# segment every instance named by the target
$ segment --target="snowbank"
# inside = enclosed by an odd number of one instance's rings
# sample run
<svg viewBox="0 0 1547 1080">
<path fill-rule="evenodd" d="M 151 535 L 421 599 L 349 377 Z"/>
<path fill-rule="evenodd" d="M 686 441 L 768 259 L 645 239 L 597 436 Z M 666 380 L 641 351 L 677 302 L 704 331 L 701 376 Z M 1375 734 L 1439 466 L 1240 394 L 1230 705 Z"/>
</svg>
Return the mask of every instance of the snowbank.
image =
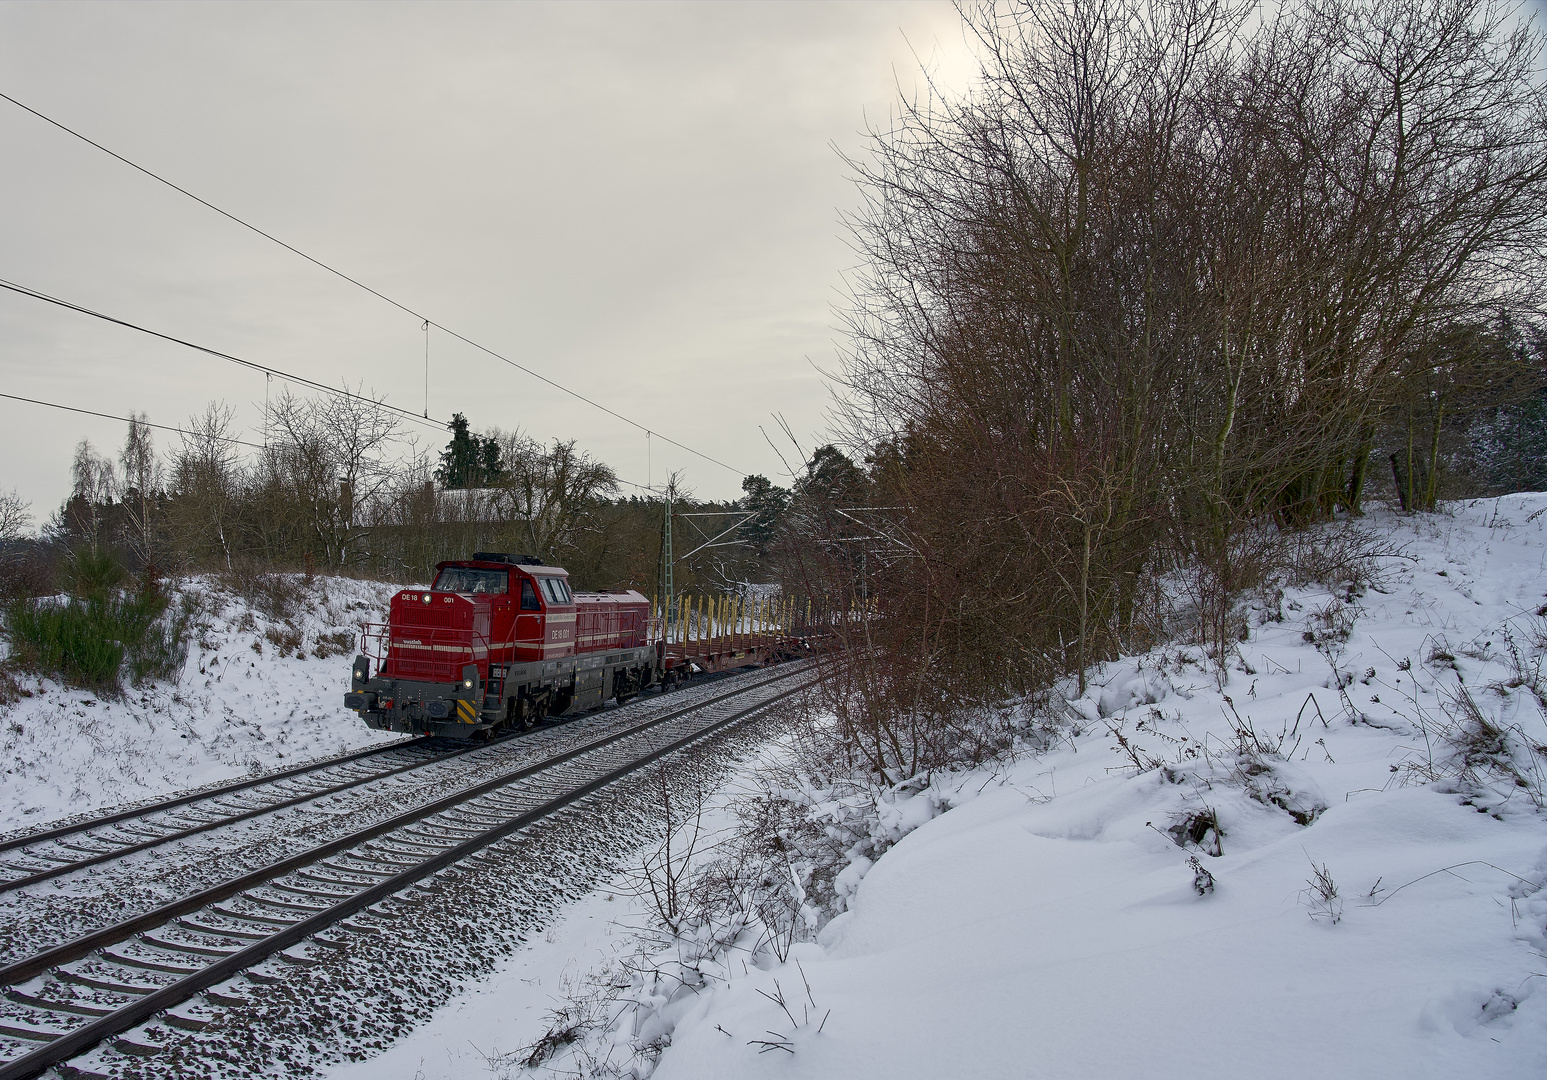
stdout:
<svg viewBox="0 0 1547 1080">
<path fill-rule="evenodd" d="M 608 1038 L 559 1053 L 537 1069 L 541 1074 L 650 1075 L 662 1080 L 732 1077 L 1159 1077 L 1544 1076 L 1547 1063 L 1547 818 L 1542 809 L 1547 751 L 1547 607 L 1547 495 L 1522 495 L 1449 507 L 1445 514 L 1409 518 L 1375 515 L 1368 524 L 1404 551 L 1368 591 L 1308 586 L 1265 598 L 1223 688 L 1197 651 L 1173 647 L 1105 666 L 1081 698 L 1038 718 L 1046 751 L 1010 765 L 893 793 L 883 826 L 906 834 L 874 861 L 858 853 L 841 878 L 847 909 L 778 963 L 741 963 L 730 953 L 687 986 L 649 976 Z M 347 1075 L 442 1077 L 520 1073 L 511 1052 L 549 1030 L 525 987 L 554 988 L 600 952 L 621 956 L 637 906 L 604 935 L 596 928 L 610 902 L 596 901 L 554 931 L 561 946 L 520 955 L 388 1055 Z M 652 1039 L 666 1047 L 660 1057 L 614 1052 Z"/>
<path fill-rule="evenodd" d="M 1108 667 L 1075 709 L 1083 721 L 1056 750 L 1017 764 L 977 793 L 971 777 L 956 782 L 959 806 L 906 836 L 866 873 L 848 910 L 795 952 L 801 967 L 751 973 L 702 998 L 677 1024 L 656 1077 L 1219 1076 L 1540 1076 L 1547 1067 L 1547 938 L 1547 821 L 1540 809 L 1542 760 L 1520 742 L 1547 743 L 1540 689 L 1547 557 L 1547 497 L 1532 494 L 1453 507 L 1451 516 L 1376 521 L 1414 560 L 1394 559 L 1380 589 L 1352 599 L 1320 589 L 1292 590 L 1250 638 L 1222 691 L 1194 655 L 1158 652 Z M 1462 687 L 1499 731 L 1513 725 L 1516 780 L 1435 741 L 1458 710 Z M 797 1006 L 793 1018 L 769 998 L 781 996 L 827 1019 L 820 1035 Z M 790 1052 L 760 1052 L 773 1032 L 789 1042 Z M 1189 858 L 1208 871 L 1200 892 Z"/>
<path fill-rule="evenodd" d="M 396 737 L 370 731 L 341 702 L 348 688 L 354 636 L 362 623 L 381 620 L 394 586 L 339 578 L 294 577 L 295 605 L 259 604 L 269 615 L 203 577 L 182 582 L 177 592 L 195 597 L 201 614 L 196 618 L 186 665 L 176 681 L 128 688 L 121 700 L 107 700 L 45 680 L 23 679 L 24 698 L 0 709 L 0 832 L 37 826 L 59 818 L 227 780 L 251 772 L 282 767 Z"/>
</svg>

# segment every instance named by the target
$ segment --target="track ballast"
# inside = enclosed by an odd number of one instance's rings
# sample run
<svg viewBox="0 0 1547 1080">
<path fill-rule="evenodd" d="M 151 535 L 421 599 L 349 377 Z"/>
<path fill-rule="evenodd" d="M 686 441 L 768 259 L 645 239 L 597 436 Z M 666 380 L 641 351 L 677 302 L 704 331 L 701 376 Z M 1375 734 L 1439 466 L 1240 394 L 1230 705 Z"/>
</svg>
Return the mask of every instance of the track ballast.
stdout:
<svg viewBox="0 0 1547 1080">
<path fill-rule="evenodd" d="M 205 1021 L 167 1011 L 201 995 L 213 1006 L 240 1002 L 219 985 L 273 955 L 304 964 L 284 951 L 304 941 L 327 946 L 323 932 L 380 902 L 455 864 L 475 860 L 486 847 L 677 750 L 759 713 L 802 687 L 803 664 L 736 678 L 689 703 L 655 698 L 648 716 L 636 720 L 614 711 L 545 732 L 552 751 L 474 785 L 239 876 L 225 880 L 113 925 L 81 935 L 0 968 L 0 985 L 7 987 L 0 1011 L 0 1080 L 28 1078 L 158 1016 L 169 1026 L 198 1029 Z M 155 1047 L 128 1040 L 118 1044 L 123 1050 L 154 1053 Z"/>
</svg>

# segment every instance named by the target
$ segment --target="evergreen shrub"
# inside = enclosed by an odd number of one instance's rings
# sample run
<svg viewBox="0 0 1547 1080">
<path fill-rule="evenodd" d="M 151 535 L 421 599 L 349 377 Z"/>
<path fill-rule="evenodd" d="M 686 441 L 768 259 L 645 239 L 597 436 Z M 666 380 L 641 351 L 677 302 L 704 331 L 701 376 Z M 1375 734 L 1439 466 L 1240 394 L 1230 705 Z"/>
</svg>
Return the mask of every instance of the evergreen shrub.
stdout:
<svg viewBox="0 0 1547 1080">
<path fill-rule="evenodd" d="M 18 598 L 6 605 L 3 622 L 11 643 L 11 662 L 20 668 L 110 697 L 120 694 L 125 673 L 133 686 L 150 679 L 175 677 L 185 661 L 192 607 L 186 601 L 174 610 L 169 597 L 153 573 L 147 573 L 131 588 L 122 587 L 130 576 L 111 556 L 96 552 L 76 553 L 67 577 L 72 591 L 64 597 Z"/>
</svg>

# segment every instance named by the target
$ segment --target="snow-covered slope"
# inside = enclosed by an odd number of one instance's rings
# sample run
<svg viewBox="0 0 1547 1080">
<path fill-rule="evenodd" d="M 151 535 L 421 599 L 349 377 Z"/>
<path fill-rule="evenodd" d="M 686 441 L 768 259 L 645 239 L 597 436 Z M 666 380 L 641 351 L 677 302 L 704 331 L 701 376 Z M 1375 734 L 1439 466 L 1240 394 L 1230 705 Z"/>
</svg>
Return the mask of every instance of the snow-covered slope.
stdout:
<svg viewBox="0 0 1547 1080">
<path fill-rule="evenodd" d="M 283 767 L 394 737 L 370 731 L 341 703 L 348 686 L 354 636 L 363 622 L 382 620 L 385 603 L 396 587 L 341 578 L 287 576 L 267 592 L 279 602 L 260 603 L 257 608 L 206 578 L 183 581 L 177 590 L 198 600 L 187 663 L 175 683 L 157 682 L 127 689 L 120 700 L 107 700 L 45 680 L 23 679 L 23 697 L 0 711 L 0 834 L 102 807 L 143 800 L 261 770 Z"/>
<path fill-rule="evenodd" d="M 796 954 L 826 1028 L 792 1021 L 761 992 L 807 995 L 796 971 L 753 972 L 686 1008 L 656 1075 L 665 1078 L 726 1076 L 1401 1077 L 1547 1076 L 1547 818 L 1541 813 L 1547 733 L 1540 697 L 1547 548 L 1547 496 L 1520 496 L 1453 507 L 1449 516 L 1376 521 L 1415 561 L 1392 560 L 1383 585 L 1351 601 L 1319 589 L 1288 590 L 1281 621 L 1256 626 L 1223 690 L 1205 669 L 1172 650 L 1109 666 L 1076 707 L 1082 731 L 976 792 L 971 780 L 952 784 L 961 805 L 912 833 L 879 860 L 860 885 L 851 908 Z M 1468 735 L 1464 691 L 1505 738 Z M 771 1030 L 789 1037 L 793 1053 L 758 1053 Z M 1194 857 L 1212 879 L 1212 891 L 1195 889 Z"/>
<path fill-rule="evenodd" d="M 876 861 L 855 857 L 848 908 L 782 963 L 754 963 L 733 948 L 692 976 L 693 987 L 648 974 L 648 957 L 630 960 L 637 981 L 609 1034 L 586 1038 L 537 1067 L 541 1075 L 653 1075 L 660 1080 L 999 1077 L 1539 1077 L 1547 1074 L 1547 949 L 1546 680 L 1547 494 L 1454 505 L 1434 516 L 1374 515 L 1366 525 L 1405 551 L 1363 595 L 1309 585 L 1266 600 L 1223 687 L 1198 651 L 1171 646 L 1097 670 L 1087 693 L 1043 725 L 1048 748 L 1004 767 L 949 778 L 918 794 L 895 792 L 884 816 L 911 831 Z M 550 1029 L 534 1006 L 602 954 L 625 957 L 638 906 L 602 933 L 610 901 L 579 904 L 573 919 L 426 1025 L 397 1051 L 340 1075 L 390 1077 L 519 1076 L 521 1052 Z M 658 1061 L 635 1052 L 651 1038 L 667 1044 Z"/>
</svg>

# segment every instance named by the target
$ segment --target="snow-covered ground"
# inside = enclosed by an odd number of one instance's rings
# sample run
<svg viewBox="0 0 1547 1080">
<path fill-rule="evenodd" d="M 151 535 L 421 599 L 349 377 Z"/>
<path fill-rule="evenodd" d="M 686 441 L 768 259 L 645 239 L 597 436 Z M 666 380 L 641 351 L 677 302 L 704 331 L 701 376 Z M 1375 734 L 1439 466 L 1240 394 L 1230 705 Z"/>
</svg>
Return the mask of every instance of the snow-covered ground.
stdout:
<svg viewBox="0 0 1547 1080">
<path fill-rule="evenodd" d="M 177 591 L 199 599 L 187 661 L 176 683 L 149 682 L 112 701 L 47 680 L 22 679 L 23 697 L 0 711 L 0 834 L 100 808 L 135 802 L 260 771 L 281 768 L 397 737 L 368 730 L 341 702 L 348 689 L 354 637 L 363 622 L 380 621 L 395 586 L 342 578 L 286 576 L 269 595 L 277 598 L 256 607 L 205 578 L 181 582 Z"/>
<path fill-rule="evenodd" d="M 691 987 L 644 975 L 621 999 L 638 1002 L 609 1033 L 580 1044 L 591 1056 L 665 1080 L 747 1077 L 1296 1077 L 1539 1077 L 1547 1074 L 1547 730 L 1542 692 L 1547 691 L 1547 494 L 1447 506 L 1445 514 L 1406 518 L 1377 514 L 1367 523 L 1408 556 L 1383 560 L 1384 578 L 1359 596 L 1315 584 L 1265 598 L 1222 688 L 1198 651 L 1174 645 L 1103 667 L 1083 697 L 1038 718 L 1048 748 L 997 768 L 939 779 L 920 793 L 893 792 L 879 817 L 905 836 L 873 863 L 858 849 L 843 881 L 849 907 L 779 963 L 748 964 L 731 949 Z M 514 1049 L 536 1042 L 581 976 L 638 949 L 645 910 L 615 889 L 575 904 L 566 919 L 378 1060 L 338 1069 L 335 1080 L 518 1075 Z M 563 1074 L 584 1064 L 565 1048 L 537 1070 Z M 631 1051 L 652 1038 L 667 1046 L 655 1065 Z"/>
</svg>

